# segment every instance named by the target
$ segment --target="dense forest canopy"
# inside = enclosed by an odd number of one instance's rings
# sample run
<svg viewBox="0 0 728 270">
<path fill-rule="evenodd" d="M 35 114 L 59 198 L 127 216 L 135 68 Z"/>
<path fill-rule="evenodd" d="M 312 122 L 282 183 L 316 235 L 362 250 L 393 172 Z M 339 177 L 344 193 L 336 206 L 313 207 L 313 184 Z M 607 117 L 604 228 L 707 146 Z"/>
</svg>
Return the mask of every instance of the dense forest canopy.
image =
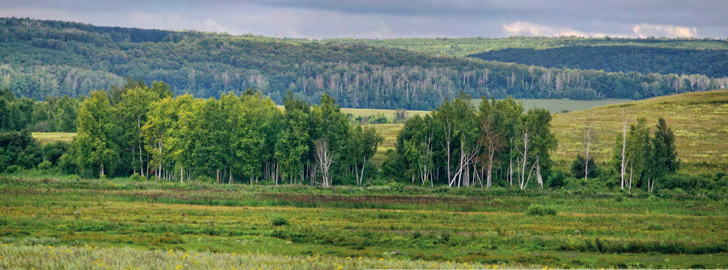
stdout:
<svg viewBox="0 0 728 270">
<path fill-rule="evenodd" d="M 701 74 L 713 77 L 719 77 L 728 76 L 728 50 L 702 50 L 663 48 L 656 48 L 640 46 L 573 46 L 548 49 L 528 49 L 512 48 L 485 52 L 471 55 L 480 59 L 540 66 L 576 69 L 586 69 L 603 70 L 608 72 L 633 71 L 644 73 L 681 74 Z"/>
<path fill-rule="evenodd" d="M 93 90 L 122 85 L 126 76 L 149 81 L 166 81 L 175 95 L 189 93 L 199 97 L 217 97 L 222 93 L 254 87 L 280 105 L 287 90 L 307 102 L 316 103 L 325 92 L 339 101 L 343 107 L 431 109 L 446 98 L 454 98 L 461 91 L 473 97 L 560 98 L 585 99 L 616 98 L 638 99 L 668 94 L 728 87 L 728 77 L 713 78 L 703 75 L 674 74 L 610 73 L 600 71 L 548 68 L 446 56 L 437 56 L 394 48 L 375 47 L 359 43 L 298 40 L 193 32 L 182 32 L 94 26 L 76 23 L 9 18 L 3 18 L 0 24 L 0 88 L 10 88 L 16 95 L 41 99 L 47 96 L 85 96 Z M 680 41 L 685 44 L 703 43 L 697 41 Z M 719 41 L 704 41 L 710 46 Z"/>
<path fill-rule="evenodd" d="M 705 50 L 728 50 L 728 40 L 683 38 L 643 38 L 639 39 L 607 37 L 601 38 L 589 38 L 572 36 L 550 37 L 538 37 L 514 36 L 505 38 L 485 38 L 481 37 L 465 38 L 408 38 L 386 39 L 331 39 L 323 41 L 338 43 L 359 43 L 374 46 L 396 48 L 437 55 L 443 55 L 464 57 L 473 54 L 495 50 L 501 50 L 510 48 L 537 49 L 541 50 L 546 49 L 579 46 L 632 46 L 652 48 L 663 48 Z"/>
</svg>

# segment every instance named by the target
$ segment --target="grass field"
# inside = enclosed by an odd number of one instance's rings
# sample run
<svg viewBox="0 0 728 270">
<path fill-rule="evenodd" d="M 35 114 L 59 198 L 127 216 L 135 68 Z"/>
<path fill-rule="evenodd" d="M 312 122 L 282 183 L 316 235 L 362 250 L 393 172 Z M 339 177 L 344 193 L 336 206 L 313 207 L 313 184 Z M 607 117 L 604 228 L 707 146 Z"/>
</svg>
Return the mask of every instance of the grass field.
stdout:
<svg viewBox="0 0 728 270">
<path fill-rule="evenodd" d="M 676 147 L 683 166 L 683 171 L 692 172 L 700 171 L 719 172 L 728 172 L 728 89 L 704 92 L 696 92 L 655 98 L 627 103 L 610 105 L 571 113 L 554 115 L 553 122 L 553 130 L 559 142 L 557 151 L 553 156 L 557 163 L 565 164 L 571 161 L 578 154 L 583 152 L 582 139 L 587 122 L 591 122 L 599 139 L 592 151 L 597 161 L 605 162 L 610 159 L 616 137 L 620 134 L 624 117 L 628 117 L 628 124 L 635 124 L 638 117 L 645 117 L 653 132 L 659 117 L 663 117 L 676 136 Z"/>
<path fill-rule="evenodd" d="M 582 100 L 560 99 L 518 99 L 518 101 L 522 102 L 526 110 L 534 108 L 542 108 L 554 113 L 571 112 L 584 110 L 596 107 L 620 103 L 629 102 L 633 100 L 623 99 L 613 99 L 591 100 Z M 473 103 L 477 106 L 481 103 L 481 99 L 473 99 Z"/>
<path fill-rule="evenodd" d="M 616 136 L 620 134 L 625 114 L 628 119 L 628 124 L 635 124 L 638 117 L 645 117 L 653 132 L 659 116 L 665 118 L 668 125 L 675 133 L 677 150 L 682 164 L 681 170 L 689 173 L 704 172 L 728 172 L 728 90 L 711 91 L 688 93 L 625 103 L 614 104 L 566 113 L 558 113 L 553 116 L 552 129 L 558 141 L 558 148 L 552 156 L 558 166 L 566 168 L 578 153 L 583 155 L 584 147 L 582 141 L 588 118 L 599 138 L 590 152 L 597 162 L 604 164 L 610 160 Z M 394 147 L 396 136 L 404 124 L 389 124 L 377 128 L 385 139 L 377 156 L 383 158 L 383 153 L 388 149 Z M 549 101 L 541 101 L 541 106 L 552 106 L 558 110 L 558 99 Z"/>
<path fill-rule="evenodd" d="M 32 137 L 37 140 L 40 144 L 45 144 L 50 142 L 61 141 L 70 143 L 76 135 L 76 133 L 49 133 L 37 132 L 33 132 Z"/>
<path fill-rule="evenodd" d="M 611 267 L 672 268 L 728 268 L 728 203 L 726 199 L 681 195 L 657 197 L 641 193 L 600 193 L 573 191 L 427 188 L 386 186 L 364 188 L 338 187 L 328 189 L 300 186 L 261 186 L 130 182 L 126 180 L 64 180 L 14 178 L 0 178 L 0 268 L 152 268 L 194 268 L 282 269 L 399 268 L 497 268 L 518 267 L 591 268 Z M 533 204 L 552 209 L 558 214 L 542 216 L 525 214 Z"/>
</svg>

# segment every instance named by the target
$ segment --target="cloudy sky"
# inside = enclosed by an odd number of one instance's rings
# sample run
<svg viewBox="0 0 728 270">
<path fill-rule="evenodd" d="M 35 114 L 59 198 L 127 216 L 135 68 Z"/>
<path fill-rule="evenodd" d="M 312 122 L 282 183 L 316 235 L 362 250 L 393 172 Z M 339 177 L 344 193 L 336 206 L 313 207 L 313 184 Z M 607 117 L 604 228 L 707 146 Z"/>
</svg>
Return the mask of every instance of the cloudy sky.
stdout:
<svg viewBox="0 0 728 270">
<path fill-rule="evenodd" d="M 558 1 L 420 0 L 245 0 L 241 1 L 227 0 L 196 1 L 192 0 L 131 0 L 123 1 L 101 0 L 0 0 L 0 17 L 25 17 L 83 22 L 96 25 L 183 30 L 193 30 L 301 38 L 329 38 L 342 37 L 365 38 L 428 37 L 499 37 L 519 35 L 530 36 L 558 36 L 562 35 L 595 36 L 660 37 L 710 37 L 723 39 L 728 37 L 728 1 L 722 0 L 687 1 L 667 0 L 574 0 Z"/>
</svg>

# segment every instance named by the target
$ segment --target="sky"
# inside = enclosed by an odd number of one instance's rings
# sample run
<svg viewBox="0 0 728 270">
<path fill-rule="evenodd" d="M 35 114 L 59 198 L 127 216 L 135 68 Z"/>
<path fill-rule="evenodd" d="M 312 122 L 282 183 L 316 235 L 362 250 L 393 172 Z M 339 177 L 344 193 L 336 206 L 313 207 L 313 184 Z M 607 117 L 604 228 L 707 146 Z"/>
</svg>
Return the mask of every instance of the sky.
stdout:
<svg viewBox="0 0 728 270">
<path fill-rule="evenodd" d="M 555 36 L 571 35 L 589 37 L 663 37 L 728 38 L 728 0 L 699 0 L 689 1 L 667 0 L 590 0 L 538 1 L 505 0 L 501 1 L 481 0 L 307 0 L 211 0 L 207 1 L 183 0 L 129 0 L 123 1 L 101 0 L 0 0 L 0 17 L 23 17 L 80 22 L 103 26 L 114 26 L 178 30 L 191 30 L 312 39 L 335 38 L 357 38 L 462 37 Z"/>
</svg>

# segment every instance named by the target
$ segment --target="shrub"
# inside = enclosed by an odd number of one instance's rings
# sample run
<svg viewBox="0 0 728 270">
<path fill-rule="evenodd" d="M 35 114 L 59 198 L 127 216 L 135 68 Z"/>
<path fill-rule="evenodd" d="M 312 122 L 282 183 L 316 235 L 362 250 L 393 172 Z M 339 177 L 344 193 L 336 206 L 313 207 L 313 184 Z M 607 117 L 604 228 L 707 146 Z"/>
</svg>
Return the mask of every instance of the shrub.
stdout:
<svg viewBox="0 0 728 270">
<path fill-rule="evenodd" d="M 556 170 L 552 176 L 550 178 L 550 182 L 549 187 L 554 188 L 560 188 L 565 186 L 566 184 L 566 180 L 567 176 L 564 172 L 557 170 Z"/>
<path fill-rule="evenodd" d="M 538 216 L 545 216 L 549 215 L 553 216 L 557 214 L 557 211 L 553 208 L 541 205 L 530 205 L 526 212 L 527 215 Z"/>
<path fill-rule="evenodd" d="M 572 175 L 576 178 L 584 178 L 584 172 L 586 160 L 581 155 L 577 155 L 577 156 L 573 162 L 571 167 Z M 589 166 L 588 175 L 589 178 L 595 178 L 598 174 L 598 170 L 597 166 L 594 161 L 593 158 L 589 158 L 588 165 Z"/>
<path fill-rule="evenodd" d="M 52 165 L 50 161 L 46 160 L 44 160 L 44 161 L 39 164 L 38 164 L 37 168 L 40 170 L 46 170 L 50 169 Z"/>
<path fill-rule="evenodd" d="M 665 176 L 661 184 L 662 187 L 666 189 L 679 189 L 687 191 L 707 190 L 715 188 L 715 184 L 712 180 L 699 175 L 675 174 Z"/>
<path fill-rule="evenodd" d="M 276 226 L 280 226 L 287 225 L 289 224 L 287 220 L 285 218 L 278 216 L 274 217 L 273 216 L 270 220 L 272 225 Z"/>
<path fill-rule="evenodd" d="M 142 176 L 137 173 L 134 173 L 134 174 L 130 176 L 130 180 L 133 181 L 145 181 L 148 179 L 144 176 Z"/>
<path fill-rule="evenodd" d="M 18 165 L 11 165 L 6 168 L 5 172 L 11 174 L 16 173 L 22 169 L 22 167 Z"/>
</svg>

